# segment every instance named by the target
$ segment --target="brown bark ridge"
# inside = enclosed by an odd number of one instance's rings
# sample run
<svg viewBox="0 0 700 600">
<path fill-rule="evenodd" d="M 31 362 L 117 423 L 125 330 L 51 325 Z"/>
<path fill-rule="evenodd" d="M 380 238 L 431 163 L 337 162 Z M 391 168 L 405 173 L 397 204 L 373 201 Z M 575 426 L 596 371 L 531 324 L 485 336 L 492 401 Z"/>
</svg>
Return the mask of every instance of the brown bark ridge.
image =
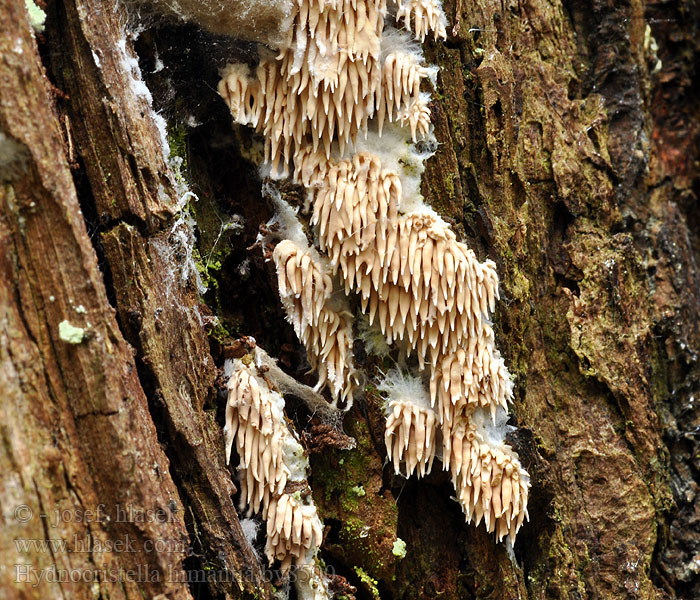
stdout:
<svg viewBox="0 0 700 600">
<path fill-rule="evenodd" d="M 382 400 L 371 385 L 373 374 L 391 367 L 355 348 L 356 360 L 369 376 L 365 393 L 345 419 L 345 431 L 357 441 L 349 451 L 291 395 L 287 409 L 311 454 L 313 494 L 326 527 L 321 557 L 365 599 L 700 598 L 699 462 L 700 238 L 700 95 L 697 82 L 700 48 L 698 0 L 608 2 L 451 0 L 444 5 L 450 24 L 446 43 L 425 42 L 426 56 L 440 68 L 432 109 L 439 149 L 427 165 L 423 188 L 427 201 L 447 218 L 482 259 L 491 258 L 499 267 L 502 300 L 494 317 L 497 341 L 515 381 L 511 442 L 533 478 L 529 515 L 512 551 L 463 519 L 446 474 L 437 470 L 422 482 L 395 477 L 384 459 Z M 0 35 L 0 303 L 1 475 L 0 591 L 9 598 L 246 598 L 271 595 L 270 575 L 255 554 L 264 537 L 246 541 L 235 508 L 235 469 L 223 465 L 221 367 L 225 358 L 245 351 L 241 336 L 253 336 L 292 376 L 311 384 L 302 350 L 280 308 L 272 270 L 254 243 L 259 226 L 273 215 L 252 162 L 257 143 L 246 128 L 231 128 L 230 117 L 215 91 L 220 67 L 231 60 L 255 63 L 258 49 L 247 43 L 150 16 L 132 28 L 121 5 L 99 0 L 54 0 L 47 4 L 47 31 L 34 39 L 22 1 L 0 0 L 4 23 Z M 165 119 L 172 160 L 167 159 L 149 97 Z M 282 183 L 287 201 L 301 203 L 304 190 Z M 210 288 L 200 299 L 193 268 Z M 67 546 L 24 544 L 67 540 Z"/>
<path fill-rule="evenodd" d="M 1 235 L 2 241 L 2 407 L 3 589 L 16 597 L 41 598 L 55 596 L 57 584 L 66 597 L 91 598 L 96 591 L 109 597 L 132 598 L 162 594 L 175 598 L 191 598 L 188 586 L 166 579 L 157 581 L 150 575 L 169 572 L 176 575 L 182 570 L 181 554 L 146 552 L 149 544 L 162 540 L 177 545 L 187 540 L 181 500 L 169 473 L 168 460 L 157 443 L 156 432 L 137 373 L 132 351 L 118 328 L 87 232 L 66 158 L 59 123 L 51 107 L 52 90 L 43 73 L 23 3 L 3 2 L 2 57 L 0 64 L 0 130 L 11 155 L 3 166 Z M 49 549 L 36 551 L 16 544 L 47 541 Z M 96 582 L 71 581 L 71 574 L 94 573 Z M 125 545 L 115 561 L 113 553 L 99 550 L 111 543 Z M 51 539 L 74 544 L 73 552 L 51 547 Z M 81 330 L 72 336 L 60 334 L 62 322 Z M 121 571 L 135 576 L 110 576 Z M 60 578 L 66 583 L 49 583 Z"/>
<path fill-rule="evenodd" d="M 177 197 L 152 113 L 143 96 L 134 92 L 124 35 L 125 12 L 109 3 L 54 3 L 48 11 L 59 48 L 52 64 L 59 91 L 45 77 L 23 3 L 3 2 L 2 132 L 17 155 L 3 170 L 3 375 L 8 393 L 3 399 L 4 498 L 7 504 L 2 587 L 18 597 L 51 597 L 59 588 L 64 597 L 190 598 L 192 590 L 210 580 L 211 589 L 237 598 L 267 595 L 258 564 L 242 533 L 231 499 L 234 488 L 221 456 L 219 428 L 201 408 L 216 376 L 196 296 L 178 281 L 165 278 L 162 274 L 178 267 L 177 240 L 172 240 Z M 78 199 L 81 193 L 89 224 L 104 239 L 99 248 L 122 326 L 118 327 Z M 144 390 L 166 439 L 166 450 L 187 469 L 173 474 L 157 434 Z M 60 320 L 85 331 L 69 343 L 58 334 Z M 20 544 L 41 539 L 66 541 L 63 547 L 27 547 Z M 209 578 L 207 571 L 217 568 L 231 577 Z M 66 158 L 75 162 L 77 190 Z M 62 98 L 58 115 L 52 107 L 56 93 Z M 182 565 L 196 559 L 198 570 Z"/>
</svg>

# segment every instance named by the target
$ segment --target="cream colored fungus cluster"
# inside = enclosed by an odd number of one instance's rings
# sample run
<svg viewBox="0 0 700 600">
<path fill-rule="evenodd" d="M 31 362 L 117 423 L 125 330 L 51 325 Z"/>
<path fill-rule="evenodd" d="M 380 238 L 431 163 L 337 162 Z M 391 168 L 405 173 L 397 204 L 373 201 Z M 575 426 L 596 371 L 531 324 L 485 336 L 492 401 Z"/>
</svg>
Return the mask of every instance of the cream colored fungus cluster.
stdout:
<svg viewBox="0 0 700 600">
<path fill-rule="evenodd" d="M 239 469 L 242 508 L 248 507 L 249 514 L 260 512 L 266 521 L 266 540 L 265 553 L 270 563 L 280 560 L 282 572 L 288 571 L 293 564 L 298 568 L 310 569 L 309 575 L 302 584 L 314 587 L 315 594 L 307 597 L 327 598 L 324 578 L 313 578 L 313 563 L 322 540 L 323 530 L 306 478 L 308 463 L 301 445 L 286 423 L 284 412 L 284 399 L 260 374 L 254 362 L 247 364 L 238 359 L 233 362 L 229 380 L 224 433 L 228 463 L 234 442 L 240 459 Z"/>
<path fill-rule="evenodd" d="M 307 151 L 320 152 L 328 159 L 335 143 L 342 154 L 349 143 L 356 141 L 358 133 L 366 131 L 369 119 L 375 117 L 380 131 L 386 119 L 409 123 L 413 134 L 428 132 L 430 120 L 427 95 L 420 93 L 420 82 L 430 71 L 421 65 L 421 54 L 398 49 L 382 52 L 382 36 L 386 12 L 386 0 L 298 0 L 295 4 L 295 16 L 285 44 L 276 57 L 263 58 L 252 74 L 244 64 L 231 65 L 225 70 L 219 89 L 238 123 L 252 125 L 263 134 L 265 142 L 265 162 L 270 164 L 274 175 L 285 177 L 289 175 L 288 167 L 299 153 Z M 422 31 L 429 16 L 418 8 L 423 4 L 411 2 L 403 9 L 413 14 L 417 31 Z M 433 15 L 443 15 L 438 3 L 432 1 Z M 409 10 L 415 3 L 416 11 Z"/>
<path fill-rule="evenodd" d="M 305 345 L 311 367 L 319 372 L 317 390 L 328 384 L 335 401 L 341 399 L 347 404 L 352 401 L 352 393 L 356 384 L 355 370 L 352 365 L 352 314 L 348 311 L 340 311 L 332 309 L 333 282 L 319 255 L 311 249 L 303 249 L 290 240 L 284 240 L 275 247 L 273 258 L 277 269 L 279 293 L 284 307 L 291 318 L 296 334 Z"/>
<path fill-rule="evenodd" d="M 405 29 L 414 31 L 416 39 L 422 42 L 431 30 L 434 32 L 435 40 L 442 39 L 446 39 L 446 23 L 444 14 L 439 4 L 432 0 L 398 0 L 397 5 L 396 17 L 397 21 L 403 20 Z"/>
<path fill-rule="evenodd" d="M 276 57 L 263 58 L 252 72 L 246 65 L 229 65 L 218 88 L 238 123 L 252 125 L 264 136 L 265 160 L 274 178 L 291 176 L 309 190 L 309 209 L 318 250 L 309 244 L 299 225 L 273 252 L 282 303 L 306 348 L 310 364 L 319 371 L 319 386 L 328 385 L 335 400 L 342 399 L 349 408 L 356 381 L 352 352 L 352 314 L 335 300 L 339 288 L 347 295 L 356 294 L 371 326 L 378 328 L 388 343 L 417 358 L 416 374 L 388 373 L 377 388 L 387 394 L 386 449 L 398 473 L 427 475 L 437 455 L 450 473 L 467 521 L 482 522 L 501 539 L 508 535 L 512 541 L 527 515 L 529 478 L 512 449 L 503 442 L 512 383 L 495 343 L 489 316 L 498 298 L 498 278 L 493 261 L 480 262 L 437 213 L 423 203 L 418 187 L 424 157 L 411 142 L 432 139 L 428 93 L 421 92 L 421 83 L 436 71 L 424 65 L 422 53 L 407 34 L 384 22 L 388 16 L 385 0 L 297 0 L 287 41 Z M 432 30 L 436 39 L 445 37 L 445 18 L 438 0 L 398 1 L 394 17 L 420 41 Z M 259 491 L 247 500 L 254 510 Z"/>
</svg>

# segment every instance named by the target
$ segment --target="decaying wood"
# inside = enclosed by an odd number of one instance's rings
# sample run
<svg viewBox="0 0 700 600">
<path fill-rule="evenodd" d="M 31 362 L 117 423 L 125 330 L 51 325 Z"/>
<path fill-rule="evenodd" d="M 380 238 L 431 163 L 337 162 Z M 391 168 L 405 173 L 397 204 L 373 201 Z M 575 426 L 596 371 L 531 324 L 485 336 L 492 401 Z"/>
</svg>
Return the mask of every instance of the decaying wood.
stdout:
<svg viewBox="0 0 700 600">
<path fill-rule="evenodd" d="M 64 151 L 59 124 L 51 105 L 51 91 L 40 63 L 23 3 L 1 2 L 4 24 L 0 37 L 3 58 L 0 64 L 0 130 L 15 152 L 10 165 L 3 164 L 0 227 L 2 275 L 0 281 L 2 380 L 2 489 L 3 507 L 1 588 L 5 597 L 45 598 L 55 595 L 57 585 L 71 598 L 93 598 L 92 581 L 99 577 L 99 593 L 112 598 L 133 598 L 165 594 L 173 598 L 190 598 L 189 587 L 181 582 L 183 553 L 148 553 L 148 546 L 162 540 L 176 546 L 187 540 L 182 503 L 170 475 L 168 460 L 159 446 L 130 346 L 124 341 L 109 303 L 93 248 L 88 237 Z M 119 541 L 130 550 L 119 553 L 56 550 L 31 551 L 18 546 L 16 541 L 66 540 L 70 546 L 88 548 Z M 60 337 L 59 326 L 64 320 L 85 331 L 81 341 L 73 344 Z M 71 571 L 90 580 L 71 582 Z M 66 583 L 48 583 L 52 573 Z"/>
<path fill-rule="evenodd" d="M 125 72 L 117 49 L 123 36 L 123 13 L 101 3 L 55 5 L 68 61 L 59 84 L 69 97 L 67 114 L 101 225 L 105 266 L 116 285 L 117 312 L 124 334 L 139 352 L 138 363 L 122 336 L 109 303 L 63 152 L 58 122 L 52 110 L 49 84 L 42 72 L 22 4 L 14 3 L 12 27 L 5 31 L 6 78 L 2 95 L 17 104 L 4 106 L 2 131 L 24 149 L 4 192 L 5 236 L 9 242 L 3 286 L 18 282 L 14 292 L 8 286 L 3 305 L 16 309 L 6 344 L 24 330 L 26 351 L 11 360 L 15 402 L 2 408 L 20 413 L 5 421 L 44 437 L 47 456 L 28 462 L 37 445 L 29 440 L 8 448 L 8 465 L 29 463 L 16 495 L 17 505 L 24 499 L 36 515 L 23 531 L 7 531 L 10 536 L 42 539 L 44 534 L 71 542 L 73 530 L 80 537 L 132 541 L 138 551 L 78 555 L 86 562 L 69 561 L 65 552 L 41 553 L 38 568 L 111 569 L 117 574 L 101 588 L 108 597 L 149 596 L 190 597 L 189 575 L 183 571 L 183 560 L 198 552 L 197 565 L 218 565 L 211 588 L 238 597 L 266 594 L 260 568 L 242 534 L 231 498 L 234 488 L 222 458 L 220 428 L 201 410 L 216 374 L 196 298 L 189 289 L 164 279 L 157 269 L 171 268 L 163 262 L 178 199 L 164 160 L 160 138 L 143 99 L 130 92 L 131 74 Z M 145 522 L 59 524 L 59 529 L 42 529 L 41 511 L 50 514 L 55 507 L 76 513 L 82 510 L 116 519 L 120 509 L 137 515 L 165 511 L 165 523 L 151 518 Z M 181 473 L 172 472 L 159 443 L 142 387 L 146 387 L 160 423 L 166 427 L 170 441 L 165 448 L 184 467 Z M 74 346 L 58 339 L 58 323 L 63 319 L 86 330 L 84 341 Z M 34 364 L 37 391 L 31 397 L 21 391 L 27 360 Z M 67 586 L 79 597 L 91 593 L 91 580 Z M 36 402 L 37 421 L 24 425 L 19 415 Z M 34 590 L 27 584 L 16 589 L 46 597 L 46 582 Z M 51 493 L 52 477 L 65 488 Z M 22 562 L 9 556 L 2 564 L 12 565 Z M 22 442 L 19 430 L 7 438 Z M 178 492 L 172 480 L 173 475 L 183 485 Z M 15 573 L 6 571 L 8 589 Z M 206 571 L 193 575 L 208 580 Z"/>
<path fill-rule="evenodd" d="M 167 451 L 176 465 L 181 465 L 173 473 L 190 513 L 190 538 L 192 551 L 199 553 L 198 564 L 206 565 L 218 576 L 210 578 L 212 592 L 239 595 L 266 595 L 260 568 L 243 536 L 231 499 L 235 489 L 223 461 L 220 428 L 202 408 L 208 397 L 217 394 L 212 388 L 216 373 L 203 325 L 203 312 L 195 291 L 176 271 L 187 267 L 174 233 L 182 205 L 173 184 L 173 175 L 165 163 L 163 144 L 146 98 L 132 91 L 133 72 L 125 70 L 125 61 L 133 50 L 123 44 L 126 15 L 122 9 L 105 2 L 76 2 L 57 7 L 57 21 L 70 43 L 70 51 L 57 54 L 55 67 L 64 76 L 58 81 L 69 95 L 82 99 L 67 106 L 81 152 L 102 231 L 101 236 L 105 262 L 112 279 L 117 311 L 125 338 L 138 349 L 142 380 L 150 395 L 154 412 L 167 431 Z M 83 69 L 74 59 L 78 54 L 87 63 Z M 105 178 L 105 172 L 116 171 L 120 176 Z M 114 52 L 121 44 L 127 56 Z"/>
<path fill-rule="evenodd" d="M 310 482 L 326 528 L 322 556 L 358 598 L 696 598 L 700 593 L 698 516 L 700 352 L 700 210 L 700 97 L 696 80 L 700 49 L 697 1 L 592 3 L 527 1 L 445 1 L 451 35 L 445 44 L 425 43 L 426 54 L 440 69 L 432 109 L 439 149 L 427 165 L 423 188 L 427 201 L 450 220 L 480 258 L 497 262 L 503 300 L 494 318 L 498 344 L 515 379 L 511 442 L 532 476 L 530 516 L 511 553 L 479 528 L 465 525 L 446 474 L 437 471 L 423 481 L 397 479 L 385 465 L 382 401 L 370 383 L 344 423 L 358 446 L 348 450 L 292 396 L 287 408 L 312 453 Z M 189 185 L 201 199 L 190 208 L 196 216 L 198 248 L 219 262 L 204 306 L 187 271 L 187 252 L 175 235 L 190 226 L 147 99 L 133 83 L 131 40 L 124 37 L 125 12 L 109 0 L 56 0 L 47 4 L 48 21 L 39 56 L 21 1 L 0 0 L 4 21 L 0 36 L 0 391 L 0 488 L 3 500 L 0 588 L 9 598 L 92 598 L 268 597 L 261 565 L 244 537 L 235 508 L 235 486 L 223 459 L 219 366 L 241 352 L 240 336 L 252 335 L 292 376 L 308 384 L 302 351 L 278 304 L 272 270 L 254 244 L 259 226 L 271 216 L 254 169 L 242 155 L 255 153 L 247 132 L 231 129 L 230 117 L 216 94 L 217 70 L 230 55 L 254 63 L 255 50 L 176 24 L 154 24 L 141 38 L 142 73 L 164 118 L 186 130 Z M 18 579 L 15 564 L 31 564 L 35 569 L 136 570 L 134 577 L 31 585 Z M 14 540 L 88 540 L 134 540 L 136 552 L 22 551 Z M 240 214 L 245 229 L 221 243 L 221 217 Z M 386 367 L 356 345 L 356 362 L 370 375 Z M 78 344 L 60 338 L 62 320 L 85 330 Z M 227 331 L 206 339 L 215 314 Z M 148 552 L 149 544 L 169 539 L 172 551 Z M 116 519 L 116 506 L 149 518 Z M 290 186 L 282 189 L 297 204 L 304 194 Z M 407 543 L 405 557 L 394 551 L 397 537 Z M 187 130 L 181 111 L 199 124 Z M 156 52 L 166 68 L 154 69 Z"/>
</svg>

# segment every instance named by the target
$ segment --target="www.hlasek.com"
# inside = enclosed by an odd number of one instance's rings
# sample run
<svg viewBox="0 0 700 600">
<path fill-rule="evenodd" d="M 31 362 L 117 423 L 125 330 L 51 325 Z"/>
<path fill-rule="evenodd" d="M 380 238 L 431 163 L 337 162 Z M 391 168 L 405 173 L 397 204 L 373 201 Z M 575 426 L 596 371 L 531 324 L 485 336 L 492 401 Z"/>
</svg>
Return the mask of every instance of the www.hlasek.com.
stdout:
<svg viewBox="0 0 700 600">
<path fill-rule="evenodd" d="M 193 550 L 183 539 L 146 539 L 140 541 L 136 538 L 128 534 L 118 539 L 106 539 L 102 540 L 91 535 L 83 537 L 76 534 L 69 539 L 57 538 L 34 539 L 30 538 L 18 538 L 14 540 L 15 548 L 19 554 L 38 553 L 51 553 L 55 555 L 61 553 L 79 554 L 84 553 L 135 553 L 139 552 L 152 553 L 175 553 L 190 556 Z"/>
</svg>

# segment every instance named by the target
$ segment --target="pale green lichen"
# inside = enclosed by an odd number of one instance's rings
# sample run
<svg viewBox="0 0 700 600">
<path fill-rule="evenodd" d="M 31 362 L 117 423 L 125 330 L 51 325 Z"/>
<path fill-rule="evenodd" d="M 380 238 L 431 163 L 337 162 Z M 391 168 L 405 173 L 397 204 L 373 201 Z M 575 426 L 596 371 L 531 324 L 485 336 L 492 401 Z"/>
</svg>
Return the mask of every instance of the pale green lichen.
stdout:
<svg viewBox="0 0 700 600">
<path fill-rule="evenodd" d="M 41 33 L 45 30 L 46 13 L 32 0 L 26 0 L 25 4 L 28 11 L 30 24 L 35 31 Z"/>
<path fill-rule="evenodd" d="M 366 492 L 362 485 L 357 485 L 359 486 L 352 486 L 351 490 L 356 496 L 361 497 L 365 496 Z"/>
<path fill-rule="evenodd" d="M 406 555 L 406 543 L 401 538 L 397 538 L 395 542 L 393 543 L 392 554 L 402 560 Z"/>
<path fill-rule="evenodd" d="M 85 329 L 71 325 L 67 320 L 65 320 L 59 323 L 59 338 L 66 343 L 75 344 L 79 344 L 83 341 L 85 334 Z"/>
</svg>

